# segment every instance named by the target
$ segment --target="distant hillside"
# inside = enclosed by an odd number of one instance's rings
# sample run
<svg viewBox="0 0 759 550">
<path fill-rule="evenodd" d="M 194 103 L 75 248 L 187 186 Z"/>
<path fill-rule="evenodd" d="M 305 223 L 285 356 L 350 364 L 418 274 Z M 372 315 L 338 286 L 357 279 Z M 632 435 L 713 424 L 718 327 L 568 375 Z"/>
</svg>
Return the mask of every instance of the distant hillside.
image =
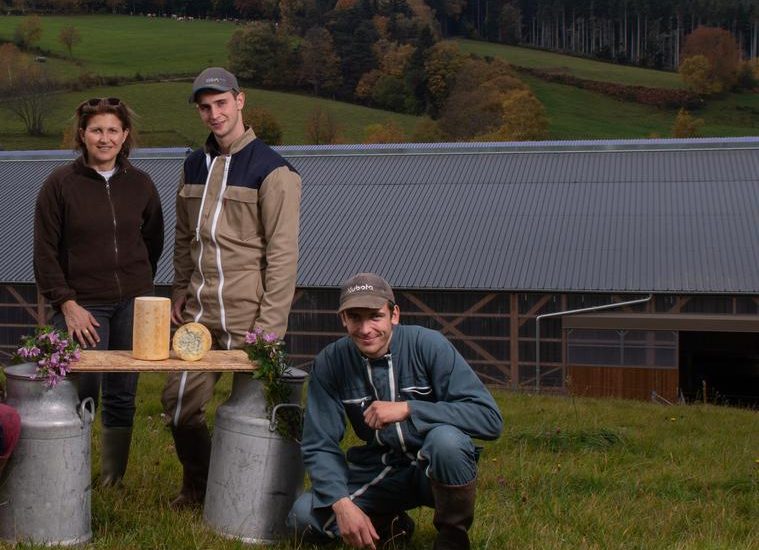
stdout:
<svg viewBox="0 0 759 550">
<path fill-rule="evenodd" d="M 659 88 L 684 88 L 680 75 L 674 72 L 649 69 L 627 65 L 623 65 L 530 48 L 463 39 L 456 40 L 463 51 L 483 56 L 489 56 L 503 59 L 515 66 L 568 74 L 585 79 Z"/>
</svg>

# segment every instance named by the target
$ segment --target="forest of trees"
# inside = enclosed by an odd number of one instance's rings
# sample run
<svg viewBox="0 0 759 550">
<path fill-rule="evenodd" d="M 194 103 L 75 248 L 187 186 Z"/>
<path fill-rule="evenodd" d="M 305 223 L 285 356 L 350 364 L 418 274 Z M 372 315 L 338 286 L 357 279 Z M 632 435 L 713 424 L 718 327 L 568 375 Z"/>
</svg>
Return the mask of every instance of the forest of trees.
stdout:
<svg viewBox="0 0 759 550">
<path fill-rule="evenodd" d="M 372 10 L 426 12 L 434 21 L 436 33 L 443 37 L 460 36 L 513 44 L 521 44 L 626 63 L 665 69 L 678 69 L 684 37 L 700 26 L 722 27 L 733 34 L 745 59 L 759 56 L 759 2 L 755 0 L 372 0 L 368 4 Z M 6 13 L 32 11 L 53 13 L 78 12 L 149 13 L 199 17 L 281 20 L 294 16 L 309 20 L 310 25 L 323 26 L 329 13 L 347 2 L 343 0 L 1 0 Z"/>
<path fill-rule="evenodd" d="M 681 59 L 681 48 L 684 37 L 700 26 L 722 27 L 733 34 L 745 58 L 757 58 L 759 46 L 759 3 L 755 0 L 512 0 L 515 9 L 505 13 L 518 12 L 521 21 L 519 37 L 500 37 L 533 46 L 598 57 L 620 62 L 660 68 L 676 69 Z"/>
</svg>

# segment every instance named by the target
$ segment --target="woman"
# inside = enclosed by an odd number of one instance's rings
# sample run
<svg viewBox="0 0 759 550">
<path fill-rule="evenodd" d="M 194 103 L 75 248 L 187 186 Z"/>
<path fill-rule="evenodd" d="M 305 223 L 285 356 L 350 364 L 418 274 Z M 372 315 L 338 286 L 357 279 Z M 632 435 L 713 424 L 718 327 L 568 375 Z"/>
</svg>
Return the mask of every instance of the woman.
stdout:
<svg viewBox="0 0 759 550">
<path fill-rule="evenodd" d="M 76 110 L 75 141 L 81 154 L 74 162 L 58 168 L 49 176 L 38 195 L 35 214 L 34 265 L 37 287 L 54 308 L 53 324 L 68 331 L 85 349 L 132 349 L 133 302 L 136 296 L 152 294 L 155 271 L 163 246 L 163 220 L 159 196 L 150 176 L 130 165 L 127 158 L 133 145 L 132 111 L 118 98 L 94 98 L 82 103 Z M 81 373 L 79 377 L 79 398 L 93 397 L 96 402 L 102 386 L 102 465 L 100 482 L 112 486 L 121 480 L 126 469 L 132 433 L 138 375 L 134 373 Z"/>
</svg>

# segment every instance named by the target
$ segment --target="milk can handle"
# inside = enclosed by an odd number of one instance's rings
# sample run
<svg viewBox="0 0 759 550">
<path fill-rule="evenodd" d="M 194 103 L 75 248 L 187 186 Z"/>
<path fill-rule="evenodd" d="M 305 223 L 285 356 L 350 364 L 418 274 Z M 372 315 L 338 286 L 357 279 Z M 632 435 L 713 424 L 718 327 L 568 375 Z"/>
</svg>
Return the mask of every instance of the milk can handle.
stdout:
<svg viewBox="0 0 759 550">
<path fill-rule="evenodd" d="M 79 409 L 78 413 L 82 422 L 82 428 L 88 423 L 92 423 L 94 421 L 95 413 L 95 405 L 93 397 L 88 397 L 81 401 L 79 405 Z"/>
<path fill-rule="evenodd" d="M 278 421 L 276 417 L 277 411 L 281 408 L 297 408 L 301 415 L 301 421 L 302 423 L 303 412 L 303 408 L 300 404 L 285 403 L 281 403 L 274 406 L 271 413 L 269 425 L 269 431 L 272 432 L 276 431 Z"/>
</svg>

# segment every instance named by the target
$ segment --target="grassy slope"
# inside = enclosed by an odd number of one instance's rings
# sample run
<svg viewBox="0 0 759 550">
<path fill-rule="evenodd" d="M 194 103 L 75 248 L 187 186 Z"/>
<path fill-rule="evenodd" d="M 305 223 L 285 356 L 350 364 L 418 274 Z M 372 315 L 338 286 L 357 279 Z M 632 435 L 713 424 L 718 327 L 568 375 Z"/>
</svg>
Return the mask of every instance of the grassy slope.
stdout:
<svg viewBox="0 0 759 550">
<path fill-rule="evenodd" d="M 47 136 L 32 138 L 26 135 L 20 122 L 3 112 L 4 123 L 0 129 L 0 143 L 6 149 L 56 149 L 62 147 L 62 136 L 64 128 L 71 124 L 74 109 L 79 102 L 90 97 L 119 97 L 128 103 L 138 115 L 136 126 L 140 134 L 139 143 L 142 147 L 197 146 L 204 141 L 207 133 L 194 108 L 186 101 L 192 84 L 185 82 L 142 83 L 115 87 L 105 87 L 76 92 L 57 94 L 53 99 L 55 106 L 47 124 Z M 419 117 L 393 113 L 320 98 L 262 90 L 252 89 L 247 91 L 247 100 L 270 111 L 283 127 L 285 144 L 301 144 L 306 142 L 305 130 L 309 115 L 317 105 L 332 112 L 343 126 L 346 142 L 362 142 L 364 129 L 367 125 L 393 119 L 410 134 Z"/>
<path fill-rule="evenodd" d="M 549 120 L 550 139 L 648 138 L 654 135 L 668 137 L 676 113 L 636 104 L 619 101 L 600 94 L 583 90 L 570 86 L 546 82 L 537 78 L 521 75 L 522 79 L 529 85 L 539 100 L 544 104 Z"/>
<path fill-rule="evenodd" d="M 487 444 L 480 463 L 477 515 L 473 529 L 474 548 L 497 550 L 505 548 L 573 549 L 578 548 L 750 548 L 759 533 L 753 514 L 759 505 L 759 468 L 755 434 L 759 432 L 759 415 L 753 411 L 699 405 L 666 407 L 630 401 L 577 399 L 496 392 L 507 425 L 499 441 Z M 222 539 L 204 525 L 200 512 L 171 512 L 166 504 L 179 485 L 180 473 L 169 433 L 160 420 L 160 390 L 164 376 L 156 374 L 141 375 L 135 437 L 124 489 L 93 488 L 93 549 L 245 548 L 239 543 Z M 418 525 L 411 549 L 430 548 L 434 533 L 429 508 L 411 512 Z M 229 374 L 217 385 L 213 407 L 227 398 L 230 386 Z M 99 472 L 99 440 L 93 441 L 93 476 Z M 311 548 L 288 541 L 275 548 Z"/>
<path fill-rule="evenodd" d="M 230 23 L 207 21 L 178 21 L 167 18 L 156 18 L 105 15 L 101 16 L 42 16 L 43 30 L 40 48 L 62 57 L 51 57 L 47 64 L 55 75 L 70 77 L 89 72 L 107 76 L 193 75 L 208 65 L 225 65 L 227 61 L 226 45 L 236 26 Z M 0 145 L 6 149 L 56 149 L 62 147 L 62 132 L 70 123 L 74 107 L 83 99 L 100 96 L 117 96 L 128 102 L 140 116 L 137 126 L 141 136 L 140 144 L 145 147 L 170 146 L 198 146 L 207 134 L 187 100 L 190 82 L 153 82 L 114 87 L 101 87 L 73 93 L 58 94 L 53 98 L 54 108 L 46 127 L 47 136 L 33 138 L 26 135 L 20 121 L 6 112 L 2 113 L 3 123 L 0 127 Z M 283 128 L 285 144 L 300 144 L 306 142 L 305 130 L 308 117 L 316 105 L 332 111 L 342 126 L 346 142 L 362 142 L 366 125 L 393 120 L 410 133 L 419 118 L 354 105 L 301 95 L 250 89 L 247 98 L 271 111 Z M 67 53 L 57 39 L 61 27 L 73 24 L 80 32 L 83 41 L 74 48 L 75 63 L 66 61 Z M 22 17 L 0 17 L 0 38 L 9 40 Z"/>
<path fill-rule="evenodd" d="M 677 110 L 656 108 L 612 99 L 604 95 L 564 85 L 546 82 L 536 78 L 520 75 L 546 107 L 550 122 L 550 139 L 583 139 L 669 137 Z M 668 72 L 618 65 L 543 51 L 468 40 L 459 40 L 463 51 L 502 58 L 516 65 L 548 70 L 552 69 L 563 70 L 581 78 L 657 87 L 677 88 L 682 86 L 677 74 Z M 703 119 L 702 136 L 751 136 L 759 134 L 759 93 L 743 93 L 710 100 L 692 115 Z"/>
<path fill-rule="evenodd" d="M 73 48 L 74 64 L 70 64 L 71 75 L 89 72 L 105 76 L 134 76 L 137 72 L 144 76 L 168 74 L 195 74 L 207 65 L 225 65 L 227 58 L 226 44 L 236 27 L 231 23 L 210 21 L 178 21 L 168 18 L 150 18 L 139 16 L 121 16 L 100 15 L 96 16 L 42 16 L 43 33 L 38 47 L 64 59 L 68 57 L 68 53 L 58 39 L 60 28 L 71 25 L 78 29 L 83 40 Z M 18 16 L 0 17 L 0 39 L 11 40 L 15 29 L 23 18 Z"/>
<path fill-rule="evenodd" d="M 671 72 L 621 65 L 539 50 L 471 40 L 457 40 L 463 52 L 478 54 L 482 56 L 501 57 L 513 65 L 559 72 L 565 72 L 584 79 L 615 82 L 625 84 L 665 88 L 681 88 L 683 85 L 678 74 Z"/>
</svg>

